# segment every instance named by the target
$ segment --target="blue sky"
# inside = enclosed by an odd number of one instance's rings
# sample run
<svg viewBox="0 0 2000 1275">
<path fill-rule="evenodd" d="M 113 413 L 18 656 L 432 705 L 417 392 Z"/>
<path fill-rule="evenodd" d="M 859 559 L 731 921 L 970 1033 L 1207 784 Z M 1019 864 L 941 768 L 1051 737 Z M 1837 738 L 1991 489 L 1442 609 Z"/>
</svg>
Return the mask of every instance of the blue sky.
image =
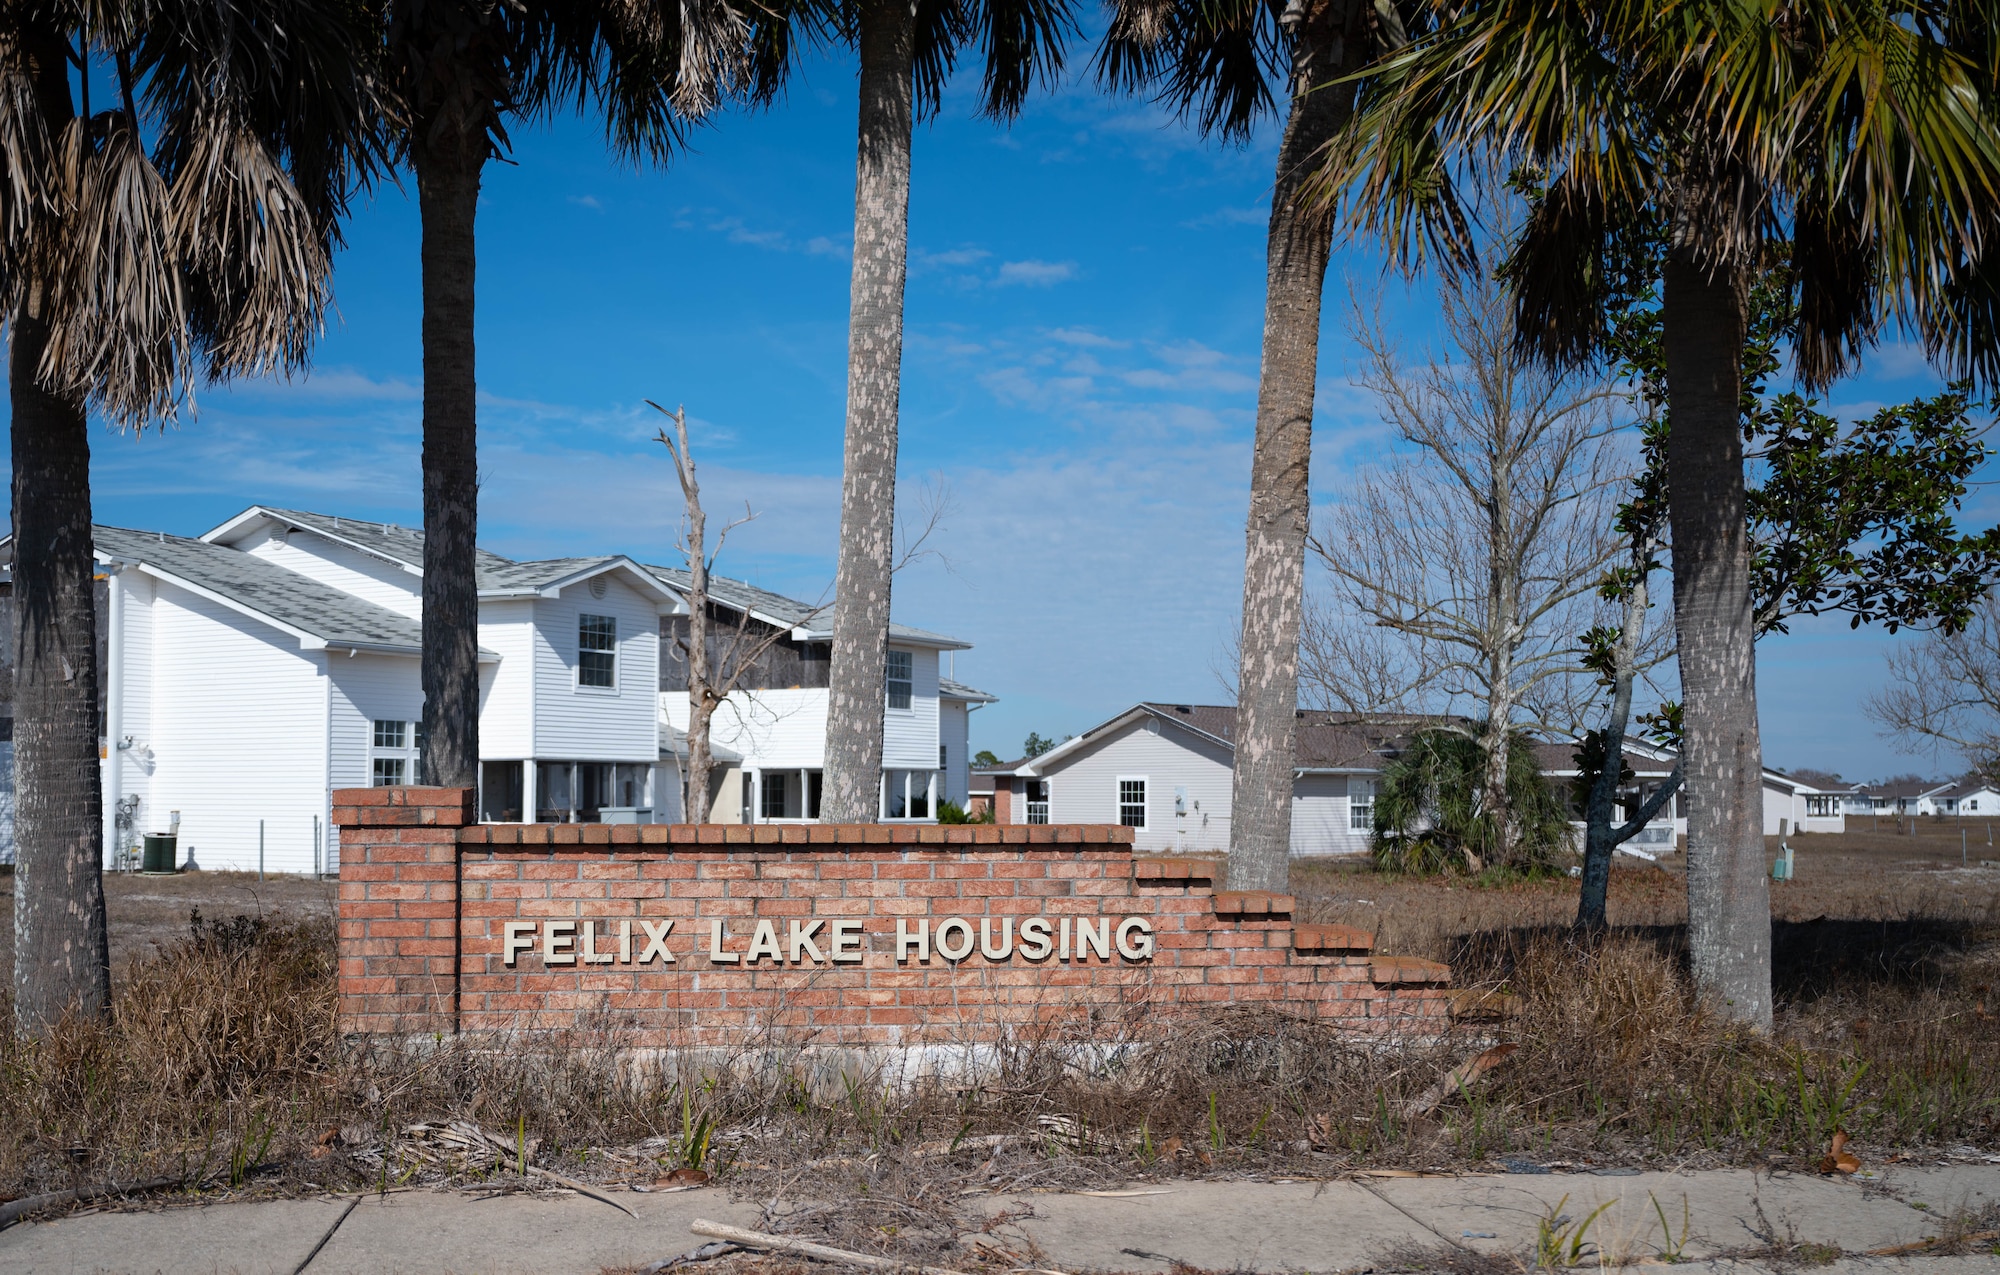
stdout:
<svg viewBox="0 0 2000 1275">
<path fill-rule="evenodd" d="M 1076 733 L 1140 699 L 1217 701 L 1215 668 L 1237 612 L 1263 292 L 1263 239 L 1274 137 L 1269 128 L 1247 149 L 1208 144 L 1146 103 L 1102 97 L 1078 82 L 1036 100 L 1009 132 L 976 118 L 961 83 L 915 142 L 901 460 L 906 492 L 941 477 L 954 505 L 935 543 L 947 555 L 898 577 L 897 618 L 971 640 L 956 675 L 1002 697 L 974 717 L 974 745 L 1013 756 L 1026 732 Z M 688 406 L 711 515 L 750 503 L 760 517 L 734 534 L 719 569 L 810 599 L 826 590 L 837 529 L 853 172 L 854 83 L 850 63 L 835 57 L 810 66 L 776 110 L 719 117 L 667 171 L 618 166 L 582 122 L 516 129 L 515 163 L 490 166 L 479 217 L 482 543 L 511 557 L 616 551 L 670 561 L 680 502 L 643 399 Z M 102 431 L 93 440 L 98 519 L 194 535 L 254 502 L 420 523 L 418 227 L 413 198 L 391 187 L 358 206 L 335 277 L 338 311 L 306 380 L 204 392 L 197 420 L 137 439 Z M 1807 620 L 1760 652 L 1766 756 L 1773 765 L 1835 767 L 1856 778 L 1941 765 L 1893 754 L 1858 711 L 1861 695 L 1881 681 L 1884 638 Z M 1382 451 L 1382 433 L 1367 398 L 1346 381 L 1355 360 L 1339 321 L 1347 294 L 1377 300 L 1412 342 L 1429 333 L 1427 288 L 1385 274 L 1373 247 L 1345 248 L 1331 270 L 1315 450 L 1315 498 Z M 1895 346 L 1832 396 L 1845 414 L 1936 386 L 1920 359 Z"/>
</svg>

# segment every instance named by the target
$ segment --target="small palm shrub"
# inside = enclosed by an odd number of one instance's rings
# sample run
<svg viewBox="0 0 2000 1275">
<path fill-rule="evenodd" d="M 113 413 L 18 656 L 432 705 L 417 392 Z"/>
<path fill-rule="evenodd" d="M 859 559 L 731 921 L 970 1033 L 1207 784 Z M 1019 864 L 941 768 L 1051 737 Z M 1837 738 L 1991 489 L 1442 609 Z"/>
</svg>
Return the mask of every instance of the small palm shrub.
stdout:
<svg viewBox="0 0 2000 1275">
<path fill-rule="evenodd" d="M 1384 870 L 1428 875 L 1496 868 L 1533 875 L 1555 872 L 1561 860 L 1575 852 L 1569 815 L 1563 796 L 1543 778 L 1531 742 L 1521 732 L 1510 732 L 1508 747 L 1509 836 L 1504 854 L 1496 818 L 1482 807 L 1484 762 L 1479 738 L 1456 731 L 1434 728 L 1419 733 L 1385 769 L 1375 804 L 1375 828 L 1371 849 L 1377 865 Z"/>
</svg>

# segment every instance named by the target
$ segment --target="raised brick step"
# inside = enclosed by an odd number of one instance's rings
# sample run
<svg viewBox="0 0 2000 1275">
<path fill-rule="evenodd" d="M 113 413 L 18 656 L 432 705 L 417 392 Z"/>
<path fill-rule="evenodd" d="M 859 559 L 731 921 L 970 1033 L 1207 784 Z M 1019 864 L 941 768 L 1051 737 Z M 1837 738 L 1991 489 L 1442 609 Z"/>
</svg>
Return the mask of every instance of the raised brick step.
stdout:
<svg viewBox="0 0 2000 1275">
<path fill-rule="evenodd" d="M 1377 985 L 1422 984 L 1449 984 L 1451 977 L 1450 966 L 1444 963 L 1408 956 L 1374 956 L 1370 962 L 1371 979 Z"/>
<path fill-rule="evenodd" d="M 1216 863 L 1211 860 L 1187 858 L 1143 858 L 1133 860 L 1133 876 L 1137 881 L 1178 882 L 1201 880 L 1213 880 L 1216 873 Z"/>
<path fill-rule="evenodd" d="M 1363 952 L 1372 951 L 1375 941 L 1374 933 L 1354 927 L 1336 924 L 1297 924 L 1293 930 L 1293 949 L 1303 952 Z"/>
<path fill-rule="evenodd" d="M 1213 894 L 1212 905 L 1216 916 L 1262 917 L 1276 917 L 1289 916 L 1295 908 L 1295 896 L 1267 891 L 1225 891 Z"/>
</svg>

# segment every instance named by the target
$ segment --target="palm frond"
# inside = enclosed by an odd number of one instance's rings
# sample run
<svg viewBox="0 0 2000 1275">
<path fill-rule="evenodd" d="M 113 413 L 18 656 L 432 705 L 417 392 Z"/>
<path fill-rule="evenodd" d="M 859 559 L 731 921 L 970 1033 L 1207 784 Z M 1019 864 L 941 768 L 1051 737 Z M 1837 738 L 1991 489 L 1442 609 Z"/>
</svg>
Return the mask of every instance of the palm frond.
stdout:
<svg viewBox="0 0 2000 1275">
<path fill-rule="evenodd" d="M 304 368 L 312 340 L 321 332 L 332 265 L 320 228 L 285 172 L 255 136 L 225 115 L 216 114 L 195 129 L 193 146 L 172 187 L 171 224 L 173 250 L 186 276 L 190 327 L 205 356 L 210 380 Z"/>
<path fill-rule="evenodd" d="M 40 372 L 49 383 L 90 395 L 113 419 L 132 426 L 176 416 L 177 390 L 189 383 L 189 340 L 181 276 L 173 253 L 171 192 L 123 112 L 69 125 L 58 143 L 61 196 L 65 210 L 57 271 L 47 283 L 51 336 Z M 106 129 L 103 143 L 93 150 L 85 136 L 94 123 Z"/>
<path fill-rule="evenodd" d="M 918 121 L 933 118 L 941 107 L 943 88 L 955 66 L 958 52 L 971 42 L 976 28 L 974 16 L 969 6 L 977 0 L 916 0 L 913 37 L 913 113 Z"/>
<path fill-rule="evenodd" d="M 985 58 L 985 71 L 982 89 L 982 113 L 1005 122 L 1014 119 L 1037 82 L 1051 89 L 1059 82 L 1066 55 L 1066 43 L 1078 30 L 1067 0 L 981 0 L 976 17 Z"/>
</svg>

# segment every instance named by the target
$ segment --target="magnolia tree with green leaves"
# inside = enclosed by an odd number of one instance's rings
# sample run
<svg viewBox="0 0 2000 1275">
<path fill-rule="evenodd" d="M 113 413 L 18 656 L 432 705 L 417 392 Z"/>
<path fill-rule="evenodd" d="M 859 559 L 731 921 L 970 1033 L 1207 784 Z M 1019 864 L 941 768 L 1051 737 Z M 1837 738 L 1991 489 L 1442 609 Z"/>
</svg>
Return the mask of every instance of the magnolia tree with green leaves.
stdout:
<svg viewBox="0 0 2000 1275">
<path fill-rule="evenodd" d="M 1322 155 L 1321 196 L 1352 224 L 1382 236 L 1400 264 L 1473 268 L 1484 250 L 1478 195 L 1488 179 L 1527 169 L 1545 190 L 1523 232 L 1501 247 L 1523 349 L 1558 365 L 1603 357 L 1614 296 L 1630 277 L 1619 258 L 1631 228 L 1657 221 L 1666 228 L 1659 294 L 1662 381 L 1674 424 L 1664 443 L 1687 788 L 1691 799 L 1687 877 L 1691 963 L 1698 989 L 1718 1012 L 1761 1031 L 1772 1025 L 1769 904 L 1762 840 L 1762 760 L 1754 677 L 1755 610 L 1741 406 L 1747 292 L 1781 245 L 1797 267 L 1798 315 L 1789 340 L 1805 388 L 1823 388 L 1850 366 L 1887 323 L 1901 322 L 1956 373 L 2000 371 L 2000 274 L 1992 247 L 2000 230 L 1999 51 L 1991 7 L 1904 0 L 1432 0 L 1424 8 L 1436 27 L 1371 69 L 1369 101 Z"/>
<path fill-rule="evenodd" d="M 1950 635 L 1963 630 L 2000 566 L 2000 528 L 1961 535 L 1956 522 L 1974 472 L 1988 455 L 1964 385 L 1879 411 L 1847 427 L 1800 392 L 1766 395 L 1766 384 L 1782 367 L 1781 344 L 1797 324 L 1797 290 L 1791 269 L 1781 266 L 1760 274 L 1750 289 L 1741 367 L 1741 425 L 1757 478 L 1745 495 L 1755 636 L 1784 631 L 1792 615 L 1847 614 L 1851 625 L 1928 626 Z M 1621 621 L 1583 634 L 1586 659 L 1609 693 L 1604 725 L 1582 735 L 1576 759 L 1587 825 L 1578 927 L 1604 929 L 1610 862 L 1614 851 L 1655 816 L 1682 784 L 1681 765 L 1621 822 L 1614 817 L 1617 789 L 1632 778 L 1622 756 L 1636 683 L 1649 663 L 1644 644 L 1651 578 L 1669 554 L 1667 452 L 1670 435 L 1660 312 L 1650 289 L 1619 317 L 1609 342 L 1641 405 L 1642 465 L 1616 521 L 1625 557 L 1605 578 L 1600 594 L 1623 610 Z M 1681 706 L 1668 701 L 1642 719 L 1657 742 L 1682 747 Z"/>
</svg>

